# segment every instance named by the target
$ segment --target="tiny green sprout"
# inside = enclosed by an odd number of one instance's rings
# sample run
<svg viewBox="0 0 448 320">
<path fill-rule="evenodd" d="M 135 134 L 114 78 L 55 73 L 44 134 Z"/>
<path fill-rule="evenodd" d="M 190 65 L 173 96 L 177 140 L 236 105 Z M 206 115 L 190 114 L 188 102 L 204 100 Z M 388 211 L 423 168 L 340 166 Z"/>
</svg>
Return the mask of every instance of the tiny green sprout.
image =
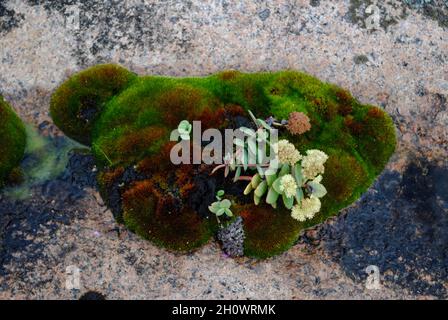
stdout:
<svg viewBox="0 0 448 320">
<path fill-rule="evenodd" d="M 225 194 L 224 190 L 220 190 L 219 191 L 218 190 L 216 194 L 216 198 L 218 201 L 222 200 L 222 196 Z"/>
<path fill-rule="evenodd" d="M 232 205 L 230 200 L 226 199 L 221 200 L 223 195 L 224 195 L 224 190 L 219 190 L 216 194 L 216 199 L 219 200 L 213 203 L 209 206 L 209 210 L 213 213 L 218 217 L 223 215 L 224 214 L 229 217 L 232 217 L 233 215 L 232 211 L 230 209 L 231 205 Z"/>
<path fill-rule="evenodd" d="M 192 130 L 192 126 L 189 122 L 188 120 L 182 120 L 179 124 L 177 129 L 181 139 L 184 140 L 190 140 L 190 134 Z"/>
</svg>

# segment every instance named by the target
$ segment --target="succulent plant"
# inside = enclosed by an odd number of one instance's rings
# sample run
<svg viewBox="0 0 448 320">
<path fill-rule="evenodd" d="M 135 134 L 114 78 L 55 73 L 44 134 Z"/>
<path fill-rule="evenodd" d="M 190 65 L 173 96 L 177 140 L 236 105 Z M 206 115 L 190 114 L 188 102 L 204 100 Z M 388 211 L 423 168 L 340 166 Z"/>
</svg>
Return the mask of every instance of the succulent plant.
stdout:
<svg viewBox="0 0 448 320">
<path fill-rule="evenodd" d="M 301 204 L 306 194 L 315 198 L 320 198 L 326 195 L 327 191 L 325 187 L 321 184 L 322 179 L 322 175 L 319 175 L 312 180 L 308 180 L 302 176 L 302 163 L 298 162 L 293 165 L 282 163 L 278 168 L 273 166 L 268 169 L 263 176 L 258 173 L 253 176 L 250 182 L 246 187 L 244 191 L 245 196 L 249 194 L 253 191 L 254 202 L 257 206 L 265 195 L 266 204 L 270 204 L 273 208 L 277 208 L 277 203 L 280 196 L 285 207 L 290 210 L 294 207 L 295 203 Z"/>
<path fill-rule="evenodd" d="M 188 120 L 182 120 L 179 124 L 177 129 L 181 139 L 184 140 L 190 140 L 190 134 L 192 130 L 192 126 L 189 122 Z"/>
<path fill-rule="evenodd" d="M 230 200 L 226 199 L 222 199 L 223 194 L 224 196 L 224 192 L 223 190 L 219 190 L 216 195 L 217 201 L 212 203 L 209 207 L 209 210 L 213 213 L 218 217 L 223 215 L 224 214 L 228 217 L 232 217 L 233 215 L 232 210 L 231 212 L 230 208 L 232 204 Z"/>
</svg>

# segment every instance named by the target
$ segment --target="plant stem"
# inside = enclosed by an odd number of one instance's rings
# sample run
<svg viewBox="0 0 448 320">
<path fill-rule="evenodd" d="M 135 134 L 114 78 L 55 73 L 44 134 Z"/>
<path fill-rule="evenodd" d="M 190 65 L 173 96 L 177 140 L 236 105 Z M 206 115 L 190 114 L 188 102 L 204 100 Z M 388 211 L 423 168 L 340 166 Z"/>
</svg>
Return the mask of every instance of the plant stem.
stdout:
<svg viewBox="0 0 448 320">
<path fill-rule="evenodd" d="M 241 176 L 236 180 L 239 181 L 251 181 L 253 177 L 249 176 Z"/>
</svg>

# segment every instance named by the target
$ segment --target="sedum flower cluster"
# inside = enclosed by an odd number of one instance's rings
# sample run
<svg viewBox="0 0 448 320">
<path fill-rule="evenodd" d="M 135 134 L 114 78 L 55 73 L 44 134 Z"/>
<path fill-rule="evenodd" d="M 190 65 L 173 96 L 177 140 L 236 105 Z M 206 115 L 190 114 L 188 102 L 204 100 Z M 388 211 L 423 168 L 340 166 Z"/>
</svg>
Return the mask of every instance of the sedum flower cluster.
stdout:
<svg viewBox="0 0 448 320">
<path fill-rule="evenodd" d="M 292 175 L 291 174 L 287 174 L 283 176 L 282 176 L 280 180 L 280 183 L 279 188 L 287 197 L 291 197 L 295 196 L 297 188 L 298 187 L 296 181 Z"/>
<path fill-rule="evenodd" d="M 319 212 L 321 207 L 321 203 L 320 199 L 312 195 L 308 198 L 303 199 L 300 204 L 298 204 L 294 205 L 291 212 L 291 216 L 295 219 L 302 222 L 313 218 L 315 214 Z"/>
<path fill-rule="evenodd" d="M 306 151 L 306 156 L 303 157 L 302 162 L 302 169 L 303 177 L 308 180 L 313 179 L 320 174 L 323 174 L 325 169 L 323 164 L 327 161 L 328 157 L 325 153 L 319 150 L 314 149 Z"/>
<path fill-rule="evenodd" d="M 304 221 L 312 218 L 320 211 L 321 205 L 320 199 L 327 193 L 326 189 L 321 183 L 323 174 L 325 169 L 324 165 L 329 157 L 322 151 L 314 149 L 307 151 L 305 156 L 302 156 L 292 143 L 284 139 L 273 145 L 276 153 L 276 159 L 272 161 L 269 168 L 263 173 L 257 173 L 245 189 L 244 194 L 248 194 L 254 191 L 254 203 L 258 206 L 262 197 L 266 196 L 266 203 L 271 205 L 272 207 L 277 208 L 277 203 L 280 198 L 286 208 L 291 210 L 291 217 L 299 221 Z"/>
<path fill-rule="evenodd" d="M 285 139 L 283 139 L 278 142 L 278 143 L 274 145 L 274 150 L 277 154 L 279 162 L 284 164 L 288 164 L 292 166 L 302 159 L 302 156 L 292 143 Z"/>
</svg>

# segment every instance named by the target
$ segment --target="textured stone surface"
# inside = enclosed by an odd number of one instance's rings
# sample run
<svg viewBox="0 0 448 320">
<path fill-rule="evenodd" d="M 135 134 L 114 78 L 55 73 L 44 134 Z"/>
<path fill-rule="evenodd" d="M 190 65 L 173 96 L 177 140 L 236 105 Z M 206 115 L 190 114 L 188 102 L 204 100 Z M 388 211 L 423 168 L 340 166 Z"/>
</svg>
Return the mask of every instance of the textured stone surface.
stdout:
<svg viewBox="0 0 448 320">
<path fill-rule="evenodd" d="M 63 0 L 7 0 L 0 3 L 0 92 L 26 121 L 53 137 L 62 136 L 50 123 L 48 109 L 51 92 L 72 73 L 100 62 L 117 62 L 138 73 L 183 76 L 205 75 L 225 69 L 248 71 L 276 70 L 290 68 L 304 71 L 347 88 L 361 101 L 382 106 L 391 114 L 397 125 L 399 142 L 398 149 L 384 174 L 363 198 L 330 223 L 308 231 L 294 248 L 278 257 L 264 261 L 225 258 L 216 244 L 211 244 L 188 256 L 169 253 L 142 240 L 118 226 L 90 182 L 90 170 L 82 179 L 82 171 L 69 169 L 55 182 L 41 182 L 33 187 L 33 196 L 18 203 L 0 196 L 0 298 L 77 298 L 91 290 L 104 294 L 108 298 L 216 298 L 327 298 L 447 298 L 447 277 L 446 158 L 448 151 L 447 75 L 448 35 L 441 22 L 446 11 L 441 1 L 434 1 L 432 5 L 439 14 L 431 16 L 426 9 L 406 9 L 406 14 L 376 30 L 367 30 L 363 21 L 366 16 L 362 9 L 368 1 L 300 1 L 288 0 L 266 1 L 93 1 Z M 366 290 L 364 269 L 371 264 L 377 264 L 382 274 L 382 289 Z M 81 269 L 81 290 L 65 289 L 66 267 L 71 265 Z M 80 13 L 78 26 L 76 16 L 77 7 Z M 381 5 L 383 12 L 392 5 Z"/>
</svg>

